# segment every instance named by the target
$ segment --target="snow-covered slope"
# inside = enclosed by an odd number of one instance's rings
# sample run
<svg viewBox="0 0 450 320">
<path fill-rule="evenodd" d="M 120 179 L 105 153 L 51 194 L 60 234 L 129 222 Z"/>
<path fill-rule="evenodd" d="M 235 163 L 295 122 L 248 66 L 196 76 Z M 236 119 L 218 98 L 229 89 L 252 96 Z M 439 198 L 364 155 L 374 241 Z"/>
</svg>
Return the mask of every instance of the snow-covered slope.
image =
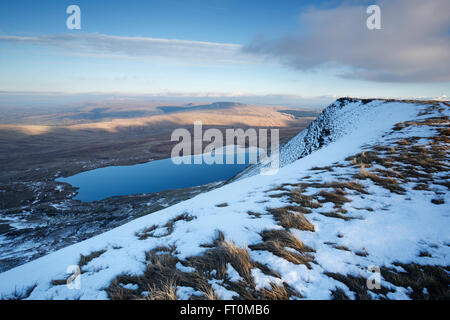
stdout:
<svg viewBox="0 0 450 320">
<path fill-rule="evenodd" d="M 285 166 L 274 176 L 255 175 L 229 184 L 173 206 L 138 219 L 95 237 L 0 274 L 0 296 L 34 299 L 84 299 L 176 297 L 182 299 L 198 297 L 239 298 L 306 298 L 311 299 L 348 298 L 413 298 L 448 294 L 448 268 L 450 260 L 449 207 L 447 202 L 449 191 L 449 104 L 436 102 L 418 103 L 374 101 L 338 100 L 305 132 L 296 137 L 283 149 Z M 407 279 L 432 269 L 433 276 L 440 277 L 443 288 L 429 287 L 425 279 L 421 288 Z M 71 273 L 67 268 L 77 264 L 82 270 L 80 289 L 70 289 L 64 284 Z M 381 288 L 369 290 L 365 284 L 372 270 L 381 270 Z M 176 294 L 168 294 L 168 287 Z"/>
<path fill-rule="evenodd" d="M 385 101 L 381 100 L 345 98 L 340 98 L 323 110 L 323 111 L 309 126 L 294 137 L 281 147 L 279 154 L 279 166 L 283 167 L 313 152 L 345 135 L 350 134 L 361 127 L 360 121 L 366 117 L 367 113 L 372 114 L 377 112 L 378 107 L 383 106 Z M 270 166 L 270 162 L 265 162 L 251 166 L 238 175 L 236 179 L 240 179 L 259 174 L 261 172 L 261 168 Z"/>
</svg>

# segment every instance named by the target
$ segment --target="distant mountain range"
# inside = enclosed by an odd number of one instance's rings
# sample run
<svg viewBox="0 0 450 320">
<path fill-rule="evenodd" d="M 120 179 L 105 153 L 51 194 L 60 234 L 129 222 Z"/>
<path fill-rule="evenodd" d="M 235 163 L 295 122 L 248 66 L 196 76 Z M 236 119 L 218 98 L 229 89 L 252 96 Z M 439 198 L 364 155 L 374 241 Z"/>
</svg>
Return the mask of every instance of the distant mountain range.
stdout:
<svg viewBox="0 0 450 320">
<path fill-rule="evenodd" d="M 243 104 L 234 102 L 214 102 L 214 103 L 203 105 L 195 105 L 189 104 L 185 106 L 160 106 L 156 108 L 166 113 L 182 112 L 189 111 L 204 110 L 221 109 L 225 109 L 234 107 L 239 106 L 243 106 Z"/>
</svg>

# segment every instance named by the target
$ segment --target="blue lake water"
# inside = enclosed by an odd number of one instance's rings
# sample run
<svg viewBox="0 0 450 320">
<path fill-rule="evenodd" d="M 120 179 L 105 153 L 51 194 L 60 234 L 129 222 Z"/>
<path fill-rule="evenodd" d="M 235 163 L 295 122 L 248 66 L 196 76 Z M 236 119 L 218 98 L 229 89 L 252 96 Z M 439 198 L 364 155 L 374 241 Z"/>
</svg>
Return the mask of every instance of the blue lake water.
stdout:
<svg viewBox="0 0 450 320">
<path fill-rule="evenodd" d="M 147 163 L 128 166 L 113 166 L 86 171 L 67 178 L 59 178 L 55 181 L 68 183 L 74 187 L 78 187 L 78 194 L 73 198 L 86 202 L 101 200 L 113 196 L 128 195 L 157 192 L 159 191 L 197 186 L 213 182 L 223 181 L 229 179 L 248 166 L 250 157 L 248 151 L 245 155 L 245 163 L 241 164 L 237 164 L 237 156 L 233 155 L 235 164 L 225 164 L 226 155 L 223 155 L 224 164 L 194 164 L 193 161 L 194 157 L 190 157 L 192 161 L 192 164 L 174 164 L 172 159 L 167 159 L 152 161 Z"/>
</svg>

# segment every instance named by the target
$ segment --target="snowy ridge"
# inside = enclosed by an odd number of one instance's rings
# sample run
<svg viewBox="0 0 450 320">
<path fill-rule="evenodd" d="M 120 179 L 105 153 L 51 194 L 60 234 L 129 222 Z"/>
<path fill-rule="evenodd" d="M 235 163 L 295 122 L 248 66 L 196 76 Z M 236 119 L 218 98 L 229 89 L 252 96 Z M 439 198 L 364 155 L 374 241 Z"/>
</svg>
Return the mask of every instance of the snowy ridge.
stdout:
<svg viewBox="0 0 450 320">
<path fill-rule="evenodd" d="M 286 146 L 285 165 L 275 176 L 257 175 L 237 181 L 162 210 L 137 219 L 122 226 L 0 274 L 0 298 L 15 298 L 18 290 L 25 299 L 78 299 L 145 298 L 152 295 L 152 285 L 162 285 L 154 279 L 162 275 L 179 282 L 169 284 L 175 287 L 178 300 L 213 295 L 221 299 L 244 298 L 327 299 L 345 296 L 349 298 L 407 299 L 435 292 L 424 285 L 420 290 L 411 285 L 396 282 L 400 277 L 390 277 L 391 273 L 408 271 L 416 265 L 425 265 L 436 269 L 448 291 L 448 271 L 441 271 L 450 265 L 449 204 L 449 185 L 448 131 L 450 111 L 447 102 L 416 103 L 375 101 L 337 100 L 304 135 L 299 135 Z M 382 269 L 381 290 L 362 289 L 367 296 L 363 296 L 350 279 L 361 279 L 364 284 L 369 266 L 378 266 Z M 63 281 L 70 276 L 66 267 L 79 264 L 82 272 L 80 290 L 70 290 Z M 276 297 L 271 288 L 280 288 Z M 223 259 L 214 259 L 216 254 L 221 254 Z"/>
<path fill-rule="evenodd" d="M 316 120 L 312 122 L 308 128 L 289 141 L 280 152 L 280 165 L 284 166 L 291 163 L 336 140 L 344 135 L 352 133 L 359 128 L 361 120 L 369 114 L 377 113 L 377 108 L 385 102 L 381 100 L 361 100 L 345 98 L 341 98 L 336 101 L 325 109 L 323 111 Z"/>
<path fill-rule="evenodd" d="M 340 98 L 323 110 L 321 114 L 304 130 L 299 133 L 280 148 L 279 165 L 283 167 L 313 152 L 345 135 L 353 132 L 360 127 L 360 120 L 366 117 L 368 113 L 371 114 L 378 113 L 377 108 L 383 105 L 386 101 L 380 100 L 344 98 Z M 269 167 L 271 163 L 263 162 L 263 163 L 251 166 L 236 177 L 239 179 L 259 174 L 262 167 Z"/>
</svg>

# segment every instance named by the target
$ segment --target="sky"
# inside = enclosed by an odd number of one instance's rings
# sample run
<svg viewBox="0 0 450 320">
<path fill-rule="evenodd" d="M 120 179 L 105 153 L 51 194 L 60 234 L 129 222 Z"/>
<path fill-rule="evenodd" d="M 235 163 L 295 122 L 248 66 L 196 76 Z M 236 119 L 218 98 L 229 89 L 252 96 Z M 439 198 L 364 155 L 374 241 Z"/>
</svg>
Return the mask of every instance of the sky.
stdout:
<svg viewBox="0 0 450 320">
<path fill-rule="evenodd" d="M 241 99 L 247 102 L 296 103 L 324 100 L 342 96 L 371 97 L 444 97 L 450 95 L 450 22 L 448 18 L 450 2 L 446 0 L 325 1 L 201 0 L 148 0 L 107 1 L 101 0 L 76 1 L 72 0 L 2 0 L 0 6 L 0 95 L 23 94 L 61 94 L 146 95 L 162 97 L 203 97 Z M 366 25 L 366 9 L 371 3 L 381 7 L 381 30 L 369 30 Z M 75 4 L 81 8 L 81 30 L 68 30 L 66 7 Z"/>
</svg>

